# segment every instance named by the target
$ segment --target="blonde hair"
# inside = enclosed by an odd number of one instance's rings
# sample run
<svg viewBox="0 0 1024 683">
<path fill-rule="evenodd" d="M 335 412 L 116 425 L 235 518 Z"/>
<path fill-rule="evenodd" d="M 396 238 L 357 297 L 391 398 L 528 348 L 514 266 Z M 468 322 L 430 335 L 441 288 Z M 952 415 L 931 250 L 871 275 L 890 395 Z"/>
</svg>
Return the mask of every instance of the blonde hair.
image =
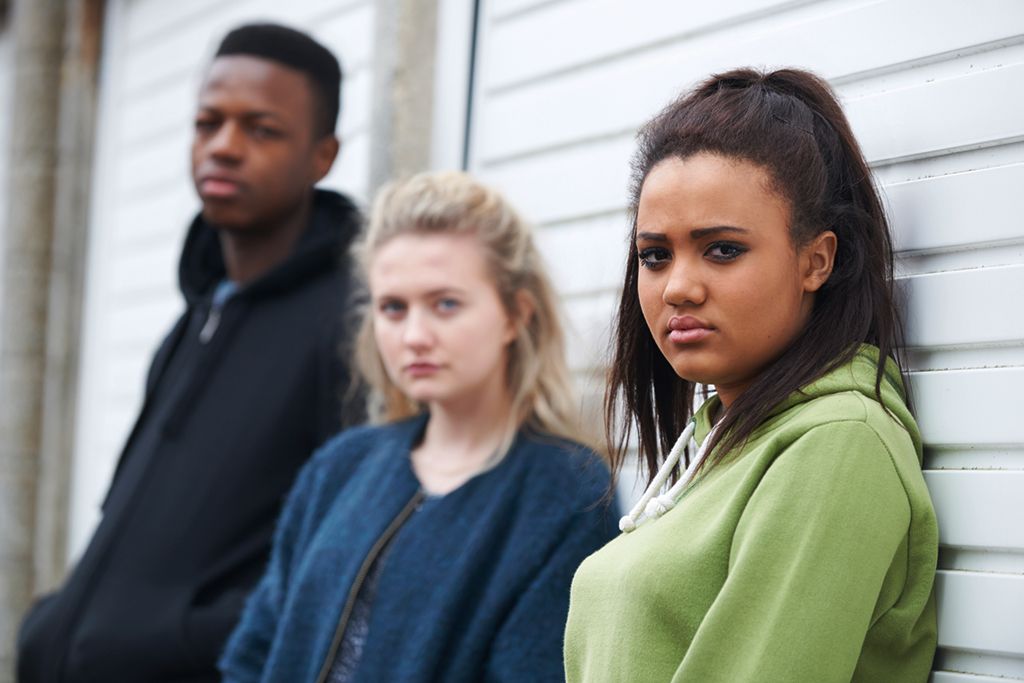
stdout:
<svg viewBox="0 0 1024 683">
<path fill-rule="evenodd" d="M 518 335 L 509 345 L 506 375 L 512 410 L 499 456 L 506 453 L 521 425 L 543 433 L 579 441 L 578 410 L 567 365 L 557 299 L 532 238 L 532 229 L 497 190 L 482 185 L 463 172 L 424 173 L 385 185 L 377 195 L 367 232 L 356 248 L 357 260 L 365 275 L 375 251 L 391 239 L 404 234 L 427 235 L 437 233 L 475 236 L 482 248 L 489 273 L 508 316 L 516 323 Z M 376 394 L 376 417 L 389 421 L 402 419 L 423 412 L 426 408 L 403 393 L 387 374 L 375 343 L 372 314 L 365 314 L 356 345 L 356 367 Z M 532 315 L 524 321 L 519 301 L 525 295 L 532 306 Z"/>
</svg>

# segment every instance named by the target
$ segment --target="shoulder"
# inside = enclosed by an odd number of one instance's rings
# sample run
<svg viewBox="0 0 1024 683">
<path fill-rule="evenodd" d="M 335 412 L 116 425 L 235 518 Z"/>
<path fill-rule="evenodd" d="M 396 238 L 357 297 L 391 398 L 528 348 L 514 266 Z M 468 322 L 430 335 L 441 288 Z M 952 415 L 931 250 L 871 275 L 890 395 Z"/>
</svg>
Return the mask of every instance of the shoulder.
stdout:
<svg viewBox="0 0 1024 683">
<path fill-rule="evenodd" d="M 390 424 L 358 426 L 345 430 L 328 440 L 317 450 L 306 464 L 300 476 L 300 484 L 305 490 L 305 495 L 331 495 L 345 486 L 355 472 L 360 469 L 369 458 L 374 457 L 378 460 L 401 450 L 407 440 L 411 421 Z"/>
<path fill-rule="evenodd" d="M 883 439 L 898 435 L 906 436 L 909 444 L 909 433 L 907 427 L 877 401 L 870 398 L 858 391 L 845 391 L 818 397 L 788 411 L 783 424 L 792 423 L 792 427 L 798 430 L 808 431 L 819 428 L 832 428 L 844 424 L 850 425 L 855 432 L 872 433 Z"/>
<path fill-rule="evenodd" d="M 516 457 L 521 459 L 528 472 L 526 486 L 545 490 L 547 494 L 565 503 L 589 506 L 605 497 L 610 486 L 610 473 L 603 459 L 595 452 L 586 446 L 564 438 L 523 430 L 520 434 L 514 450 Z"/>
<path fill-rule="evenodd" d="M 395 461 L 391 456 L 401 450 L 413 419 L 405 422 L 383 425 L 366 425 L 351 428 L 340 433 L 323 444 L 304 465 L 286 501 L 283 518 L 294 520 L 301 519 L 305 525 L 320 523 L 338 495 L 367 471 L 366 465 L 384 468 Z"/>
<path fill-rule="evenodd" d="M 915 425 L 905 425 L 876 401 L 858 391 L 846 391 L 817 397 L 789 411 L 769 426 L 768 432 L 757 438 L 757 448 L 767 459 L 772 471 L 788 471 L 801 481 L 820 480 L 850 480 L 855 476 L 868 475 L 880 485 L 885 480 L 898 484 L 911 497 L 916 497 L 922 480 Z"/>
<path fill-rule="evenodd" d="M 331 471 L 347 463 L 360 460 L 371 452 L 387 452 L 401 450 L 413 437 L 413 433 L 419 425 L 421 418 L 415 417 L 403 421 L 385 424 L 356 426 L 341 432 L 324 443 L 311 459 L 310 466 L 321 471 Z"/>
</svg>

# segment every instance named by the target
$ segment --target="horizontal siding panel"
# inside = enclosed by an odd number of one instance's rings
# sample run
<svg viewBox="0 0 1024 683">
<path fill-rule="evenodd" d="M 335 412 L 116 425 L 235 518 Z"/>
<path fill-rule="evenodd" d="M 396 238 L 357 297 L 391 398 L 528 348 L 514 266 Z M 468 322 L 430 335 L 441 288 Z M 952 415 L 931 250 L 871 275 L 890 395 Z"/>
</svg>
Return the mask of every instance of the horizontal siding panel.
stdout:
<svg viewBox="0 0 1024 683">
<path fill-rule="evenodd" d="M 1024 402 L 1024 367 L 993 369 L 937 371 L 915 373 L 911 375 L 919 423 L 925 443 L 937 445 L 995 445 L 1024 443 L 1024 420 L 1012 419 Z"/>
<path fill-rule="evenodd" d="M 126 41 L 130 44 L 137 44 L 145 42 L 151 42 L 167 36 L 167 26 L 176 26 L 189 21 L 193 21 L 217 9 L 233 0 L 175 0 L 175 2 L 141 2 L 135 0 L 127 13 L 126 30 Z"/>
<path fill-rule="evenodd" d="M 201 206 L 192 184 L 189 182 L 170 186 L 164 191 L 151 193 L 131 201 L 124 201 L 111 208 L 111 224 L 106 228 L 110 231 L 111 247 L 118 251 L 155 242 L 170 243 L 166 240 L 183 239 L 185 230 Z"/>
<path fill-rule="evenodd" d="M 368 171 L 370 166 L 371 146 L 370 138 L 368 133 L 364 132 L 355 136 L 343 139 L 340 154 L 329 174 L 319 183 L 319 187 L 337 190 L 345 193 L 355 201 L 366 204 L 368 200 Z"/>
<path fill-rule="evenodd" d="M 1024 341 L 1024 295 L 1024 265 L 1011 265 L 918 275 L 906 278 L 909 300 L 908 317 L 908 346 L 947 346 L 963 344 L 993 344 Z"/>
<path fill-rule="evenodd" d="M 936 598 L 939 628 L 939 646 L 944 647 L 1009 654 L 1021 657 L 1024 653 L 1024 576 L 975 572 L 964 572 L 940 570 L 936 576 Z"/>
<path fill-rule="evenodd" d="M 371 124 L 373 73 L 370 68 L 362 68 L 353 72 L 346 71 L 343 82 L 339 127 L 338 131 L 343 139 L 367 131 Z"/>
<path fill-rule="evenodd" d="M 196 78 L 195 83 L 199 83 L 197 76 L 201 68 L 213 54 L 224 31 L 212 28 L 208 20 L 166 32 L 161 36 L 131 49 L 129 58 L 123 66 L 122 81 L 119 85 L 128 96 L 134 96 L 145 90 L 152 89 L 156 84 L 178 79 L 188 80 Z"/>
<path fill-rule="evenodd" d="M 136 292 L 177 290 L 177 278 L 179 257 L 174 248 L 179 241 L 175 239 L 162 243 L 157 243 L 113 254 L 109 264 L 109 270 L 105 273 L 108 296 L 131 295 Z"/>
<path fill-rule="evenodd" d="M 374 29 L 375 17 L 373 2 L 364 1 L 356 4 L 348 3 L 350 9 L 328 21 L 307 27 L 311 34 L 331 49 L 341 62 L 343 71 L 347 74 L 355 70 L 369 67 L 374 54 Z M 323 0 L 323 4 L 339 5 L 338 0 Z"/>
<path fill-rule="evenodd" d="M 1024 471 L 933 471 L 925 471 L 925 478 L 939 521 L 940 543 L 946 545 L 1006 550 L 1024 550 L 1024 505 Z M 1024 565 L 1020 569 L 1024 573 Z"/>
<path fill-rule="evenodd" d="M 563 2 L 566 0 L 486 0 L 492 17 L 502 17 L 506 15 L 527 10 L 536 7 L 559 2 Z"/>
<path fill-rule="evenodd" d="M 1024 211 L 1024 164 L 1015 164 L 892 184 L 884 188 L 891 205 L 891 217 L 899 249 L 909 251 L 947 249 L 971 244 L 993 242 L 1020 238 L 1022 234 L 1021 222 Z"/>
<path fill-rule="evenodd" d="M 182 305 L 176 302 L 168 306 L 164 297 L 155 298 L 139 301 L 132 306 L 121 306 L 112 312 L 108 321 L 112 343 L 111 351 L 129 348 L 142 348 L 153 349 L 166 334 L 182 311 Z"/>
<path fill-rule="evenodd" d="M 485 60 L 494 67 L 488 72 L 484 88 L 488 89 L 562 70 L 684 35 L 690 35 L 723 22 L 735 23 L 739 17 L 790 3 L 786 0 L 740 0 L 728 3 L 689 3 L 683 12 L 678 4 L 661 0 L 589 0 L 585 2 L 562 2 L 494 26 L 489 33 Z M 515 59 L 486 59 L 490 55 L 516 55 Z"/>
<path fill-rule="evenodd" d="M 1008 679 L 1004 677 L 997 678 L 993 677 L 969 674 L 948 672 L 935 672 L 930 680 L 933 683 L 1007 683 Z"/>
<path fill-rule="evenodd" d="M 935 670 L 997 677 L 999 681 L 1012 680 L 1010 681 L 1024 680 L 1024 657 L 1017 657 L 1010 655 L 986 653 L 944 648 L 940 647 L 936 653 L 934 664 Z"/>
<path fill-rule="evenodd" d="M 564 153 L 525 158 L 497 166 L 470 169 L 479 174 L 482 180 L 500 187 L 528 220 L 538 224 L 569 220 L 602 213 L 621 212 L 627 201 L 629 162 L 635 147 L 632 135 L 565 151 Z"/>
<path fill-rule="evenodd" d="M 538 247 L 543 255 L 557 290 L 564 296 L 592 293 L 620 287 L 623 280 L 629 230 L 625 213 L 621 213 L 537 230 L 535 236 Z"/>
<path fill-rule="evenodd" d="M 117 159 L 116 177 L 113 195 L 117 197 L 125 197 L 144 193 L 155 188 L 191 183 L 191 168 L 190 153 L 192 138 L 192 131 L 188 129 L 179 129 L 143 146 L 135 146 L 129 149 L 119 144 L 119 150 L 123 150 Z"/>
<path fill-rule="evenodd" d="M 827 78 L 841 78 L 923 56 L 917 41 L 944 35 L 943 43 L 934 46 L 940 53 L 970 45 L 971 30 L 950 37 L 946 16 L 926 3 L 913 3 L 911 23 L 894 21 L 884 7 L 872 5 L 768 30 L 751 25 L 748 35 L 726 40 L 719 36 L 703 37 L 638 55 L 632 55 L 591 70 L 583 70 L 483 98 L 479 115 L 481 126 L 477 154 L 485 160 L 498 159 L 639 127 L 678 93 L 713 72 L 750 64 L 797 65 L 815 70 Z M 1012 122 L 1021 103 L 1007 97 L 1004 86 L 983 91 L 992 81 L 983 79 L 970 92 L 974 100 L 961 100 L 953 109 L 957 126 L 970 136 L 977 128 L 974 118 Z M 978 35 L 989 38 L 997 34 L 1008 37 L 1024 32 L 1024 3 L 993 3 L 963 16 L 964 25 L 977 27 Z M 894 114 L 901 125 L 917 126 L 923 122 L 925 130 L 950 128 L 942 123 L 949 118 L 943 108 L 918 108 Z M 880 159 L 902 153 L 892 141 L 884 144 L 861 140 Z M 930 107 L 949 93 L 927 90 L 917 94 Z M 880 100 L 874 105 L 862 97 L 864 108 L 902 103 Z M 904 130 L 878 131 L 878 135 L 899 136 Z M 914 41 L 907 40 L 906 26 L 915 26 Z M 860 135 L 875 129 L 854 126 Z M 972 115 L 964 126 L 963 109 Z M 879 34 L 894 31 L 888 40 Z M 921 82 L 929 78 L 923 68 Z M 921 25 L 927 22 L 934 32 Z M 1002 78 L 1013 78 L 1009 71 Z"/>
<path fill-rule="evenodd" d="M 1024 83 L 1024 64 L 1018 63 L 850 100 L 845 104 L 848 117 L 868 160 L 874 163 L 984 145 L 996 141 L 1013 139 L 1024 136 L 1024 98 L 1017 89 L 1007 90 L 1007 83 Z"/>
<path fill-rule="evenodd" d="M 122 110 L 119 137 L 123 144 L 130 144 L 137 141 L 144 141 L 153 136 L 187 127 L 191 129 L 196 108 L 196 100 L 199 84 L 192 78 L 184 77 L 160 87 L 127 99 Z"/>
<path fill-rule="evenodd" d="M 998 0 L 973 3 L 968 13 L 957 0 L 897 0 L 868 3 L 852 8 L 834 3 L 818 3 L 788 11 L 792 4 L 761 0 L 726 3 L 690 3 L 683 12 L 676 3 L 660 0 L 565 2 L 494 27 L 489 37 L 488 55 L 516 55 L 516 59 L 494 59 L 484 88 L 502 88 L 514 83 L 602 60 L 676 38 L 691 43 L 694 35 L 709 28 L 745 24 L 729 30 L 734 35 L 762 24 L 772 31 L 801 32 L 804 43 L 813 35 L 805 24 L 813 21 L 820 35 L 832 32 L 834 56 L 820 55 L 827 65 L 841 57 L 845 75 L 853 68 L 862 71 L 879 68 L 879 59 L 894 64 L 955 51 L 965 47 L 994 42 L 1024 28 L 1024 8 L 1015 0 Z M 753 22 L 747 17 L 765 15 L 778 5 L 786 11 Z M 871 50 L 864 50 L 864 27 L 872 27 Z M 948 30 L 948 13 L 958 14 L 957 31 Z M 840 11 L 822 12 L 829 4 L 841 7 Z M 916 27 L 910 40 L 908 26 Z M 810 12 L 820 16 L 804 18 Z"/>
<path fill-rule="evenodd" d="M 572 298 L 565 302 L 565 310 L 568 318 L 566 327 L 567 349 L 567 357 L 570 368 L 573 372 L 587 371 L 595 367 L 606 363 L 611 321 L 614 315 L 618 301 L 616 296 L 610 292 L 592 296 Z"/>
<path fill-rule="evenodd" d="M 226 3 L 205 11 L 194 21 L 185 21 L 154 38 L 131 46 L 132 58 L 125 64 L 124 89 L 130 93 L 153 83 L 196 73 L 212 55 L 224 33 L 240 24 L 267 20 L 279 22 L 316 33 L 316 26 L 304 26 L 305 17 L 324 15 L 325 11 L 343 3 L 327 0 L 304 0 L 282 3 L 277 0 L 247 0 L 243 2 Z M 366 53 L 359 55 L 349 54 L 343 50 L 341 54 L 343 58 L 351 58 L 353 63 L 367 61 Z M 374 38 L 371 31 L 368 38 L 354 42 L 353 47 L 365 47 Z M 140 5 L 175 4 L 151 1 Z M 202 3 L 206 0 L 188 0 Z"/>
</svg>

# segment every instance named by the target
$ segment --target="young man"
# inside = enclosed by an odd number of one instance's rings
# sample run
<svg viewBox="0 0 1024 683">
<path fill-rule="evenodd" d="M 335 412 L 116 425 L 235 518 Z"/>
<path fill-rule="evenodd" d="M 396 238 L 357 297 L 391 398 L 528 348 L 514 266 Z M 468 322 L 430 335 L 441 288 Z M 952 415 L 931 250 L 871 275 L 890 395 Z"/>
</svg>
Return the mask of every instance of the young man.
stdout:
<svg viewBox="0 0 1024 683">
<path fill-rule="evenodd" d="M 279 507 L 298 469 L 328 436 L 361 417 L 361 405 L 343 417 L 341 405 L 350 382 L 338 349 L 346 330 L 344 312 L 352 289 L 344 254 L 360 223 L 356 209 L 344 196 L 313 188 L 329 171 L 340 146 L 334 132 L 338 114 L 341 73 L 336 58 L 307 35 L 276 25 L 251 25 L 233 31 L 224 39 L 201 87 L 192 153 L 193 175 L 203 208 L 188 233 L 180 264 L 180 285 L 188 307 L 154 357 L 147 384 L 144 406 L 124 449 L 104 507 L 103 519 L 82 559 L 62 590 L 40 602 L 24 620 L 19 645 L 18 677 L 22 683 L 77 682 L 217 681 L 215 661 L 266 561 Z"/>
</svg>

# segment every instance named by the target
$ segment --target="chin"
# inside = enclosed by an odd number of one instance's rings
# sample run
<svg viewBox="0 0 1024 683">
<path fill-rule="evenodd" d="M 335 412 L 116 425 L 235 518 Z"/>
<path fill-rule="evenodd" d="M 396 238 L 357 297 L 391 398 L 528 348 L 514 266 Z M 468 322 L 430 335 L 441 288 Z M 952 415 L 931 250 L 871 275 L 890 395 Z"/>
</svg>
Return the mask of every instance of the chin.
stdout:
<svg viewBox="0 0 1024 683">
<path fill-rule="evenodd" d="M 445 399 L 445 392 L 436 390 L 436 387 L 429 387 L 421 385 L 418 386 L 414 384 L 411 386 L 401 386 L 400 389 L 407 397 L 415 401 L 425 404 L 441 399 Z"/>
<path fill-rule="evenodd" d="M 670 364 L 675 372 L 680 378 L 690 382 L 709 385 L 713 385 L 722 377 L 722 372 L 718 371 L 713 367 L 703 363 L 694 362 L 690 359 L 685 360 L 677 358 L 673 360 L 670 360 Z"/>
<path fill-rule="evenodd" d="M 212 202 L 205 202 L 201 213 L 204 220 L 213 227 L 226 230 L 243 230 L 249 228 L 254 222 L 252 217 L 234 207 Z"/>
</svg>

